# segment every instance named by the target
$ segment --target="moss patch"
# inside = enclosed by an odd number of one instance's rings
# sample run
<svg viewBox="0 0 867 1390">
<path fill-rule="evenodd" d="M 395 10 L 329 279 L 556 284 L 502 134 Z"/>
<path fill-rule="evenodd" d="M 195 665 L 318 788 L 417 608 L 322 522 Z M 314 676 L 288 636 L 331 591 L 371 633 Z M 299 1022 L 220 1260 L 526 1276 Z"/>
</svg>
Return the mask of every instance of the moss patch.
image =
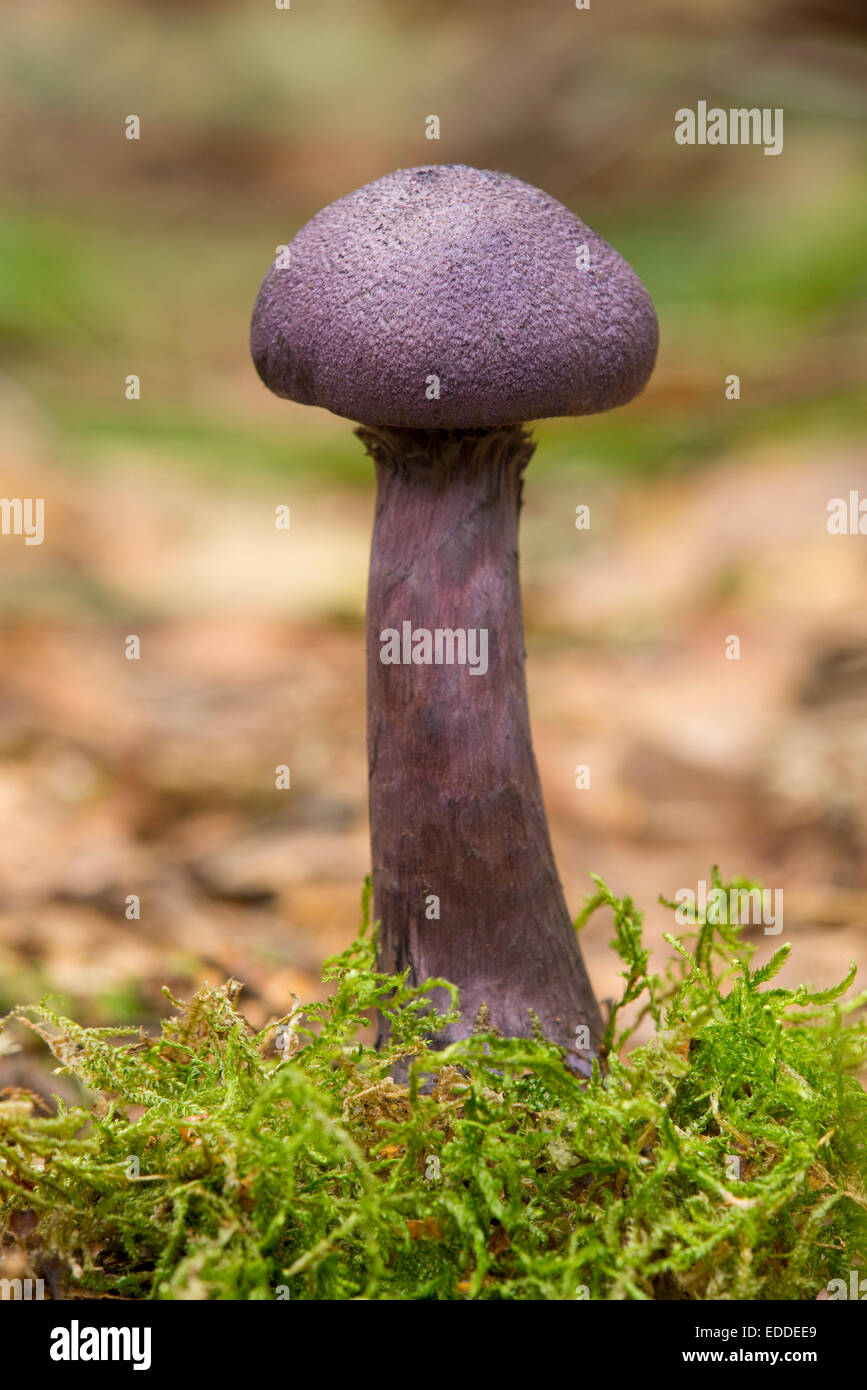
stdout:
<svg viewBox="0 0 867 1390">
<path fill-rule="evenodd" d="M 685 934 L 666 936 L 672 956 L 663 977 L 649 974 L 639 912 L 599 882 L 578 923 L 601 908 L 612 910 L 625 988 L 609 1022 L 607 1068 L 582 1089 L 544 1040 L 505 1040 L 482 1032 L 439 1053 L 431 1050 L 430 982 L 418 989 L 376 972 L 367 891 L 361 933 L 349 950 L 325 965 L 332 996 L 254 1034 L 237 1008 L 238 985 L 203 989 L 164 1023 L 158 1039 L 135 1030 L 83 1029 L 43 1004 L 15 1009 L 0 1025 L 33 1028 L 88 1092 L 87 1103 L 49 1115 L 27 1092 L 0 1095 L 0 1255 L 33 1273 L 60 1268 L 68 1291 L 164 1299 L 814 1299 L 831 1278 L 847 1276 L 867 1250 L 867 1097 L 857 1077 L 867 1061 L 866 994 L 842 1002 L 855 973 L 831 990 L 780 989 L 770 983 L 790 953 L 785 945 L 759 970 L 737 927 L 699 921 Z M 373 1008 L 386 1011 L 394 1024 L 390 1047 L 379 1053 L 360 1040 Z M 624 1053 L 623 1005 L 654 1022 L 652 1041 Z M 412 1059 L 409 1086 L 396 1085 L 390 1074 L 402 1059 Z"/>
</svg>

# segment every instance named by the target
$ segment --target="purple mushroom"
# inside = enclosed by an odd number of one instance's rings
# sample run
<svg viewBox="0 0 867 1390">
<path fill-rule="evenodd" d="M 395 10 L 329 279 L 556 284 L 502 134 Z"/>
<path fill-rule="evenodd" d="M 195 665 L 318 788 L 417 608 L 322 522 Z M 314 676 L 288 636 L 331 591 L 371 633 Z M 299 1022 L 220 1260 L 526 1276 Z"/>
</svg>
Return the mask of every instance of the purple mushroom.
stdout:
<svg viewBox="0 0 867 1390">
<path fill-rule="evenodd" d="M 253 315 L 250 347 L 262 381 L 279 396 L 321 406 L 359 423 L 358 435 L 375 461 L 378 487 L 367 604 L 368 746 L 373 891 L 380 968 L 409 973 L 413 982 L 442 976 L 459 986 L 461 1018 L 439 1041 L 467 1036 L 480 1022 L 511 1037 L 541 1033 L 561 1046 L 572 1069 L 588 1075 L 602 1035 L 601 1020 L 554 862 L 529 727 L 518 559 L 518 525 L 523 471 L 535 448 L 524 424 L 543 417 L 589 414 L 622 405 L 642 390 L 655 364 L 659 325 L 648 292 L 620 255 L 559 202 L 514 177 L 457 165 L 399 170 L 324 208 L 303 227 L 263 280 Z"/>
</svg>

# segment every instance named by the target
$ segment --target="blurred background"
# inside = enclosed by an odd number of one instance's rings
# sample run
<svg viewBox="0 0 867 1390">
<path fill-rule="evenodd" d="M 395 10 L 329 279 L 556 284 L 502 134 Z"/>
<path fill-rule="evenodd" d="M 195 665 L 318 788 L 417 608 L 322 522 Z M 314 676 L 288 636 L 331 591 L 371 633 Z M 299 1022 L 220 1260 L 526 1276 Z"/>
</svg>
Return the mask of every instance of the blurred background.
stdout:
<svg viewBox="0 0 867 1390">
<path fill-rule="evenodd" d="M 372 467 L 346 420 L 273 399 L 257 380 L 246 345 L 253 298 L 276 249 L 322 206 L 396 167 L 455 161 L 514 173 L 560 198 L 627 256 L 653 294 L 661 324 L 660 363 L 645 395 L 612 415 L 542 424 L 525 491 L 522 549 L 531 716 L 557 856 L 572 911 L 579 910 L 593 870 L 644 908 L 655 955 L 671 919 L 655 900 L 709 878 L 712 864 L 784 891 L 783 934 L 758 940 L 763 956 L 786 939 L 796 947 L 785 980 L 827 983 L 867 960 L 867 537 L 827 533 L 828 500 L 867 492 L 863 385 L 865 337 L 864 16 L 856 0 L 656 0 L 593 0 L 587 12 L 564 0 L 296 0 L 283 12 L 271 0 L 5 3 L 0 50 L 0 450 L 4 496 L 45 498 L 45 544 L 0 537 L 0 1009 L 56 991 L 81 1022 L 152 1021 L 164 1011 L 163 983 L 181 994 L 232 975 L 246 982 L 245 1010 L 256 1025 L 319 993 L 319 962 L 354 935 L 367 851 L 363 612 L 374 497 Z M 674 111 L 697 104 L 784 108 L 784 152 L 675 144 Z M 618 992 L 609 921 L 599 917 L 583 940 L 600 996 Z M 33 1084 L 37 1059 L 22 1051 L 0 1057 L 0 1084 Z M 276 765 L 291 766 L 291 790 L 275 789 Z M 291 530 L 274 529 L 277 505 L 291 507 Z M 140 117 L 141 140 L 124 138 L 126 116 Z M 127 375 L 140 376 L 141 399 L 125 399 Z M 141 637 L 141 660 L 124 658 L 130 634 Z M 424 138 L 428 115 L 440 117 L 440 141 Z M 590 506 L 590 530 L 575 530 L 579 504 Z M 577 765 L 590 767 L 590 789 L 575 789 Z M 140 920 L 125 917 L 127 895 L 140 897 Z M 740 376 L 740 400 L 725 398 L 729 374 Z M 725 659 L 729 636 L 740 638 L 740 660 Z"/>
</svg>

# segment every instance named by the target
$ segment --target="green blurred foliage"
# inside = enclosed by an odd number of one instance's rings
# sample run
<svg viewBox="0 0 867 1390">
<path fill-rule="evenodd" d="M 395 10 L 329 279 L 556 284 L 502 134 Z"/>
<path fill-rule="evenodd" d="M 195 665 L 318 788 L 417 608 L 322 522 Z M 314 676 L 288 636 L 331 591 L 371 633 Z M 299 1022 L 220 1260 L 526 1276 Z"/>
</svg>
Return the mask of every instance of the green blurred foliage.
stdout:
<svg viewBox="0 0 867 1390">
<path fill-rule="evenodd" d="M 7 192 L 0 228 L 0 370 L 40 408 L 59 457 L 76 463 L 145 454 L 156 462 L 233 473 L 259 467 L 367 483 L 371 473 L 346 423 L 311 413 L 288 412 L 258 385 L 247 355 L 247 326 L 255 291 L 274 250 L 323 204 L 401 164 L 456 161 L 506 169 L 558 195 L 625 254 L 649 286 L 660 313 L 662 340 L 658 370 L 644 398 L 610 417 L 544 426 L 540 464 L 656 469 L 685 467 L 765 437 L 828 441 L 863 429 L 864 260 L 867 208 L 859 126 L 864 114 L 863 64 L 854 16 L 842 1 L 822 19 L 790 3 L 712 5 L 698 15 L 682 0 L 652 12 L 635 0 L 580 13 L 558 3 L 462 6 L 297 0 L 286 13 L 262 4 L 107 5 L 42 3 L 9 16 L 0 66 L 0 170 Z M 719 104 L 779 105 L 785 109 L 785 149 L 774 159 L 755 148 L 683 148 L 673 142 L 673 111 L 702 97 Z M 123 119 L 132 110 L 143 120 L 140 142 L 123 139 Z M 124 400 L 123 378 L 134 371 L 143 380 L 140 402 Z M 742 400 L 726 402 L 723 379 L 732 371 L 742 376 Z M 427 113 L 441 116 L 441 142 L 423 139 Z"/>
</svg>

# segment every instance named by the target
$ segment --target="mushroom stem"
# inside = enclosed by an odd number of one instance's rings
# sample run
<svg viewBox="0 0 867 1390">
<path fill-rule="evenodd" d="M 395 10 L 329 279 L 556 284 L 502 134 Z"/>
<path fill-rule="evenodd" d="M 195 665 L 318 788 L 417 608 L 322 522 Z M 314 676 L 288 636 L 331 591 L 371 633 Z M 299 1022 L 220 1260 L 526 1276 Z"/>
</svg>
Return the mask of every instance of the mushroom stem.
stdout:
<svg viewBox="0 0 867 1390">
<path fill-rule="evenodd" d="M 525 429 L 509 426 L 490 430 L 444 431 L 361 427 L 359 436 L 376 463 L 378 488 L 367 606 L 368 746 L 373 893 L 380 968 L 391 973 L 409 969 L 412 983 L 442 976 L 460 987 L 461 1020 L 438 1038 L 439 1046 L 470 1034 L 477 1019 L 508 1036 L 532 1036 L 536 1018 L 544 1036 L 567 1049 L 567 1061 L 577 1072 L 588 1075 L 602 1036 L 601 1020 L 554 862 L 530 731 L 524 668 L 524 644 L 518 568 L 518 524 L 523 470 L 535 447 Z M 466 664 L 460 664 L 463 647 L 455 632 L 466 634 Z M 577 1031 L 582 1024 L 588 1029 L 587 1046 Z"/>
</svg>

